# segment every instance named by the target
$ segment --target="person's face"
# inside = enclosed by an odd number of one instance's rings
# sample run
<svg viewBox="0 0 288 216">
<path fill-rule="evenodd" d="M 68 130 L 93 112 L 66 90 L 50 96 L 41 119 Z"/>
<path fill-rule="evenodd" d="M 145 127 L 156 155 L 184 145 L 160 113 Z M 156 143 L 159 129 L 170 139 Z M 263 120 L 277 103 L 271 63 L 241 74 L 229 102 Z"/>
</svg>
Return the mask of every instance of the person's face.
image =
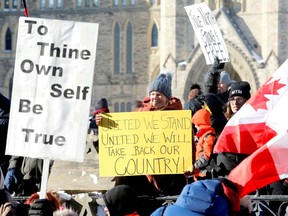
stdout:
<svg viewBox="0 0 288 216">
<path fill-rule="evenodd" d="M 235 113 L 245 104 L 246 101 L 247 100 L 240 96 L 234 96 L 229 98 L 229 102 L 232 112 Z"/>
<path fill-rule="evenodd" d="M 168 98 L 163 94 L 161 92 L 153 91 L 150 94 L 150 99 L 152 106 L 153 106 L 158 109 L 160 109 L 164 107 L 167 103 L 168 102 Z"/>
<path fill-rule="evenodd" d="M 228 89 L 228 85 L 224 83 L 218 83 L 218 91 L 219 93 L 223 93 L 227 91 Z"/>
<path fill-rule="evenodd" d="M 190 91 L 188 95 L 188 98 L 189 100 L 196 97 L 197 96 L 201 93 L 199 89 L 194 89 L 190 90 Z"/>
</svg>

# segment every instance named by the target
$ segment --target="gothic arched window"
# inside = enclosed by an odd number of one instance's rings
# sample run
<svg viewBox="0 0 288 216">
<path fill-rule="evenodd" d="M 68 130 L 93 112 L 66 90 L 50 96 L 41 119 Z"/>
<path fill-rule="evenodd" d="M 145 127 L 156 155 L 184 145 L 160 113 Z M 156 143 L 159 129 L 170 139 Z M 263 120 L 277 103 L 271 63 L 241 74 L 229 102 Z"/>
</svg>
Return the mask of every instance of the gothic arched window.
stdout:
<svg viewBox="0 0 288 216">
<path fill-rule="evenodd" d="M 152 38 L 151 42 L 152 40 L 151 45 L 153 47 L 158 47 L 158 29 L 155 23 L 152 28 L 152 36 L 151 40 Z"/>
<path fill-rule="evenodd" d="M 11 51 L 12 49 L 12 31 L 11 33 L 10 28 L 8 28 L 6 32 L 5 39 L 5 50 L 7 51 Z"/>
<path fill-rule="evenodd" d="M 116 74 L 120 74 L 120 27 L 118 23 L 119 22 L 117 22 L 114 29 L 114 73 Z"/>
<path fill-rule="evenodd" d="M 129 22 L 127 26 L 126 35 L 126 70 L 127 74 L 131 74 L 132 72 L 132 57 L 133 55 L 132 56 L 133 50 L 132 52 L 133 48 L 132 49 L 133 41 L 133 35 L 132 26 L 130 22 Z"/>
</svg>

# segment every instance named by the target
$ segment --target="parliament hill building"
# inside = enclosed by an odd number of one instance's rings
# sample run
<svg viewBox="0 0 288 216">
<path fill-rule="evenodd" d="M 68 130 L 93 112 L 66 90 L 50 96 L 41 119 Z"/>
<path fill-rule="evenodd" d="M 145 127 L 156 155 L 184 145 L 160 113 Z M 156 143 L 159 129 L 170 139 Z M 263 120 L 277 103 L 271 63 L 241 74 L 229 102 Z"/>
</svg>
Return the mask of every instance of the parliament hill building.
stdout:
<svg viewBox="0 0 288 216">
<path fill-rule="evenodd" d="M 103 97 L 108 99 L 110 111 L 115 112 L 130 111 L 134 109 L 136 100 L 141 100 L 147 95 L 147 91 L 150 81 L 163 69 L 170 70 L 173 74 L 172 95 L 180 98 L 184 105 L 187 100 L 187 95 L 191 84 L 196 82 L 204 86 L 204 75 L 209 67 L 206 63 L 203 53 L 184 7 L 202 2 L 206 2 L 209 7 L 213 12 L 224 39 L 230 58 L 230 62 L 225 64 L 225 69 L 234 81 L 243 80 L 249 81 L 253 94 L 288 57 L 288 0 L 155 0 L 27 0 L 29 17 L 65 20 L 83 22 L 99 23 L 99 29 L 93 85 L 91 108 L 92 113 L 96 99 Z M 0 92 L 10 98 L 13 86 L 13 78 L 17 39 L 18 21 L 20 16 L 24 16 L 23 7 L 20 0 L 0 0 Z"/>
</svg>

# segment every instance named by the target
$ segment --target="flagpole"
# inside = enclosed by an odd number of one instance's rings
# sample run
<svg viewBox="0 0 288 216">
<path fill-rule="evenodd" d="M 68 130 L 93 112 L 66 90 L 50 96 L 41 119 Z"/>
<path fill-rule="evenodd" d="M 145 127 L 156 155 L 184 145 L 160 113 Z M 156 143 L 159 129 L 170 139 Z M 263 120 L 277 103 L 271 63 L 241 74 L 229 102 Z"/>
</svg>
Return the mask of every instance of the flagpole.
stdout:
<svg viewBox="0 0 288 216">
<path fill-rule="evenodd" d="M 29 16 L 28 9 L 26 2 L 26 0 L 22 0 L 23 5 L 24 9 L 24 13 L 27 18 Z"/>
</svg>

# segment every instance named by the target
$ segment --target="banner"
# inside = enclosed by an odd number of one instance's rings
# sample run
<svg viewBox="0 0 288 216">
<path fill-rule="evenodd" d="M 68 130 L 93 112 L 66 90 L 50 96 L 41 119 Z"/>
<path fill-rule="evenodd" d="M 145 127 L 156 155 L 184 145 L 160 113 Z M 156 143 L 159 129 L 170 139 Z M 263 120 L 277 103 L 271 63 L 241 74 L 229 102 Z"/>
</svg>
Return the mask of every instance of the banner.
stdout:
<svg viewBox="0 0 288 216">
<path fill-rule="evenodd" d="M 182 174 L 186 171 L 191 171 L 192 167 L 192 138 L 191 111 L 186 110 L 182 111 L 177 111 L 145 112 L 113 113 L 102 114 L 101 124 L 99 128 L 99 160 L 100 176 L 127 176 L 153 174 Z"/>
<path fill-rule="evenodd" d="M 20 17 L 19 22 L 16 55 L 13 86 L 11 110 L 7 141 L 6 154 L 37 158 L 44 158 L 77 161 L 83 161 L 91 98 L 98 32 L 98 24 L 94 23 L 85 23 L 69 21 L 54 20 Z"/>
<path fill-rule="evenodd" d="M 201 47 L 204 54 L 205 58 L 207 64 L 213 64 L 216 55 L 221 62 L 230 62 L 229 54 L 226 47 L 225 43 L 220 30 L 217 24 L 217 22 L 212 12 L 205 2 L 196 4 L 184 7 L 192 25 Z"/>
</svg>

